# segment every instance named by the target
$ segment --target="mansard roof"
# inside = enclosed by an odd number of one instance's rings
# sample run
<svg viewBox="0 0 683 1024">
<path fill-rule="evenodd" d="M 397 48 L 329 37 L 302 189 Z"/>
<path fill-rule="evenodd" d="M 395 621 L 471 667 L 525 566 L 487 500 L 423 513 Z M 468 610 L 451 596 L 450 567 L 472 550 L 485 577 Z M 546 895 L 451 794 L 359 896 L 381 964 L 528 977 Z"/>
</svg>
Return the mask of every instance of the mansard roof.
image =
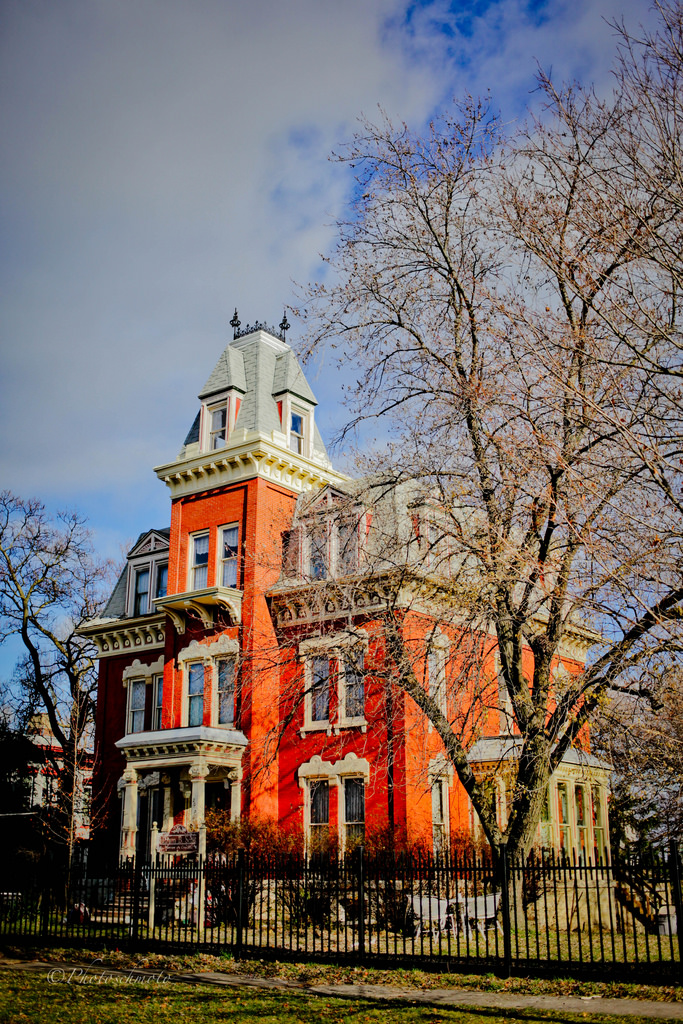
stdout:
<svg viewBox="0 0 683 1024">
<path fill-rule="evenodd" d="M 219 358 L 213 370 L 198 397 L 202 400 L 216 394 L 227 390 L 234 389 L 244 393 L 247 389 L 244 361 L 243 353 L 231 345 L 228 345 Z"/>
<path fill-rule="evenodd" d="M 230 390 L 236 390 L 241 396 L 241 403 L 234 429 L 267 434 L 282 430 L 276 397 L 288 393 L 294 398 L 313 406 L 318 404 L 293 351 L 283 340 L 262 329 L 257 329 L 232 341 L 222 353 L 198 397 L 203 401 Z M 186 446 L 199 440 L 199 415 L 197 415 L 185 439 Z M 326 455 L 326 450 L 318 430 L 314 424 L 314 448 Z"/>
</svg>

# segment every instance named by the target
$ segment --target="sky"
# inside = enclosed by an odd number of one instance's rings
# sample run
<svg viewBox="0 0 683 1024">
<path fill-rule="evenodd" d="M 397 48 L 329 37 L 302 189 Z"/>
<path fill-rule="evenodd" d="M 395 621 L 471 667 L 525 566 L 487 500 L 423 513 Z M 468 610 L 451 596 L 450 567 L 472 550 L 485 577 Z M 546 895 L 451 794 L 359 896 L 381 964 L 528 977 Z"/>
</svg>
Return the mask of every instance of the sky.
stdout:
<svg viewBox="0 0 683 1024">
<path fill-rule="evenodd" d="M 279 0 L 1 0 L 0 25 L 0 488 L 43 500 L 51 510 L 74 507 L 87 516 L 100 554 L 117 559 L 141 530 L 169 523 L 170 498 L 152 468 L 174 459 L 199 406 L 196 397 L 232 333 L 229 323 L 236 306 L 243 324 L 259 320 L 278 325 L 284 307 L 295 301 L 297 287 L 322 275 L 320 255 L 329 249 L 352 185 L 349 170 L 329 160 L 329 153 L 352 136 L 358 115 L 375 116 L 378 107 L 417 128 L 457 96 L 489 93 L 505 119 L 514 124 L 534 101 L 534 76 L 538 63 L 559 79 L 577 79 L 607 90 L 616 40 L 609 22 L 623 17 L 632 28 L 652 18 L 645 0 Z M 319 402 L 318 423 L 327 440 L 344 421 L 341 371 L 318 365 L 308 375 Z M 300 328 L 290 313 L 292 341 Z"/>
</svg>

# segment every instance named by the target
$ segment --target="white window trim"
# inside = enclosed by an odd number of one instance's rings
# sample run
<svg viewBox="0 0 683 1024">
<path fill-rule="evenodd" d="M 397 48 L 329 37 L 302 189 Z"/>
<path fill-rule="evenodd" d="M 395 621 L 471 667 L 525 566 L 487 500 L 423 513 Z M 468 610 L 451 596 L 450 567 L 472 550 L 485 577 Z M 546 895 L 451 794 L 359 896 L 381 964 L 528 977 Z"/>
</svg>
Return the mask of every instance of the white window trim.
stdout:
<svg viewBox="0 0 683 1024">
<path fill-rule="evenodd" d="M 188 536 L 188 567 L 187 590 L 189 592 L 200 591 L 209 587 L 209 575 L 208 571 L 210 564 L 210 555 L 211 531 L 207 528 L 190 533 Z M 195 549 L 195 540 L 205 535 L 209 541 L 209 548 L 206 565 L 207 575 L 207 580 L 205 586 L 200 588 L 195 588 L 194 583 L 194 579 L 195 569 L 199 567 L 194 565 Z"/>
<path fill-rule="evenodd" d="M 307 852 L 310 840 L 310 782 L 323 780 L 327 781 L 331 790 L 334 786 L 338 789 L 337 812 L 337 830 L 341 853 L 345 849 L 345 802 L 343 780 L 348 777 L 362 778 L 365 787 L 366 797 L 370 779 L 370 766 L 368 760 L 350 752 L 343 758 L 333 763 L 322 759 L 319 755 L 315 755 L 307 762 L 301 764 L 297 772 L 299 785 L 304 794 L 304 835 Z M 366 822 L 367 820 L 367 802 L 366 804 Z"/>
<path fill-rule="evenodd" d="M 310 732 L 325 731 L 328 736 L 337 735 L 342 728 L 360 728 L 364 734 L 367 730 L 366 716 L 350 719 L 343 717 L 343 702 L 345 695 L 344 662 L 344 653 L 354 647 L 361 646 L 365 655 L 368 649 L 368 635 L 364 631 L 352 629 L 347 631 L 329 636 L 309 638 L 300 642 L 298 650 L 299 658 L 303 663 L 304 673 L 304 724 L 298 731 L 301 737 Z M 317 657 L 325 657 L 337 663 L 337 721 L 332 718 L 320 722 L 312 720 L 312 660 Z M 330 682 L 330 697 L 334 693 Z"/>
<path fill-rule="evenodd" d="M 139 659 L 135 659 L 131 664 L 124 669 L 122 675 L 123 684 L 125 687 L 131 678 L 138 679 L 144 677 L 146 682 L 149 682 L 154 675 L 163 674 L 164 668 L 164 656 L 160 655 L 157 660 L 149 664 L 142 664 Z"/>
<path fill-rule="evenodd" d="M 211 688 L 210 696 L 212 728 L 235 729 L 234 723 L 218 726 L 217 702 L 218 698 L 217 659 L 234 657 L 236 674 L 240 648 L 238 640 L 223 635 L 209 644 L 194 641 L 177 654 L 177 662 L 182 675 L 181 696 L 181 727 L 187 727 L 189 712 L 189 667 L 191 663 L 203 662 L 205 695 L 207 685 Z"/>
</svg>

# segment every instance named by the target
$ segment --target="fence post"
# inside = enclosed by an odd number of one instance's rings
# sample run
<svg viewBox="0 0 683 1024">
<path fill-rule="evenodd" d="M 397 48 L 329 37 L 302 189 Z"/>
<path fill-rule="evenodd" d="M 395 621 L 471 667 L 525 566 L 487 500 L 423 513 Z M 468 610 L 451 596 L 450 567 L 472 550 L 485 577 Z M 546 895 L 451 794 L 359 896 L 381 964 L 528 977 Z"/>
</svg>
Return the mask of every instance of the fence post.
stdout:
<svg viewBox="0 0 683 1024">
<path fill-rule="evenodd" d="M 670 842 L 669 853 L 669 863 L 676 913 L 679 954 L 679 973 L 683 979 L 683 902 L 681 886 L 681 865 L 677 842 L 673 838 Z"/>
<path fill-rule="evenodd" d="M 198 942 L 204 939 L 205 922 L 206 886 L 206 827 L 203 823 L 199 828 L 198 859 L 198 886 L 197 890 L 198 898 L 197 918 L 198 934 Z"/>
<path fill-rule="evenodd" d="M 503 961 L 501 967 L 501 976 L 508 979 L 511 975 L 512 958 L 511 941 L 511 926 L 510 903 L 509 899 L 510 893 L 509 867 L 507 845 L 507 837 L 501 837 L 499 852 L 499 863 L 500 877 L 503 938 Z"/>
<path fill-rule="evenodd" d="M 242 950 L 243 934 L 243 913 L 244 891 L 244 875 L 245 871 L 244 856 L 245 858 L 244 849 L 240 848 L 238 852 L 237 904 L 236 925 L 237 934 L 236 939 L 235 958 L 239 959 Z"/>
<path fill-rule="evenodd" d="M 359 899 L 358 903 L 359 919 L 359 926 L 358 949 L 359 959 L 363 959 L 365 955 L 365 892 L 364 894 L 365 882 L 364 845 L 358 846 L 358 858 L 359 862 L 358 873 Z"/>
<path fill-rule="evenodd" d="M 150 852 L 150 868 L 149 891 L 148 916 L 148 937 L 152 938 L 154 934 L 155 918 L 155 892 L 156 876 L 155 871 L 158 861 L 158 826 L 156 821 L 154 821 L 151 829 Z"/>
<path fill-rule="evenodd" d="M 52 864 L 49 870 L 44 870 L 44 864 L 42 872 L 44 881 L 43 882 L 41 912 L 41 934 L 44 941 L 48 939 L 49 934 L 50 914 L 50 881 L 53 877 Z"/>
<path fill-rule="evenodd" d="M 139 938 L 139 928 L 140 906 L 142 879 L 142 857 L 136 856 L 133 867 L 133 894 L 132 917 L 130 929 L 130 933 L 133 947 L 136 948 Z"/>
</svg>

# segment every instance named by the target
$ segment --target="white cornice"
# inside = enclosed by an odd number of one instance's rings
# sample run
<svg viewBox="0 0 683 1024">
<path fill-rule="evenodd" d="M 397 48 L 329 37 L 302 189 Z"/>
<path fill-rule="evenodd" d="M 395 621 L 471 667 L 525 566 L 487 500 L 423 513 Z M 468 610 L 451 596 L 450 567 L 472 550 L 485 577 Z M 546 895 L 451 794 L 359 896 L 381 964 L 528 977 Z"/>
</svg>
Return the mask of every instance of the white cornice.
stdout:
<svg viewBox="0 0 683 1024">
<path fill-rule="evenodd" d="M 271 481 L 298 493 L 318 488 L 330 483 L 340 485 L 347 481 L 347 477 L 333 470 L 329 463 L 306 458 L 289 451 L 264 434 L 254 433 L 245 436 L 242 443 L 215 451 L 198 453 L 155 468 L 156 475 L 167 484 L 174 498 L 192 494 L 209 489 L 230 485 L 258 477 Z"/>
<path fill-rule="evenodd" d="M 151 651 L 163 648 L 165 639 L 164 629 L 165 620 L 163 615 L 148 615 L 140 618 L 101 620 L 91 620 L 79 629 L 79 633 L 92 639 L 98 647 L 98 658 L 118 656 L 133 651 Z"/>
</svg>

